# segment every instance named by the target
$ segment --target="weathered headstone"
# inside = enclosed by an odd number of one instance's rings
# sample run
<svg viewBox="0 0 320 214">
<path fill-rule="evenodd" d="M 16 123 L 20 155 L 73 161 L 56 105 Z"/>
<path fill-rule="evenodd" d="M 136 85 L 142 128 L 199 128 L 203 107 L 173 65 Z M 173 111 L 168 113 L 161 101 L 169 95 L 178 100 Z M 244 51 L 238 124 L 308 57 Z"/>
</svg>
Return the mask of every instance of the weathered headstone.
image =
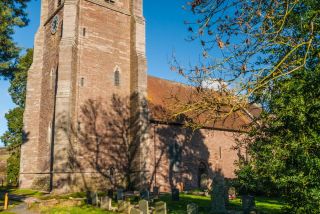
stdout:
<svg viewBox="0 0 320 214">
<path fill-rule="evenodd" d="M 149 214 L 149 204 L 147 200 L 140 200 L 139 203 L 139 208 L 143 213 L 144 214 Z"/>
<path fill-rule="evenodd" d="M 149 202 L 150 198 L 150 192 L 146 189 L 145 189 L 141 191 L 140 194 L 140 198 L 146 200 L 148 200 Z"/>
<path fill-rule="evenodd" d="M 143 214 L 143 213 L 140 209 L 134 208 L 132 208 L 130 212 L 130 214 Z"/>
<path fill-rule="evenodd" d="M 173 188 L 172 191 L 172 201 L 179 201 L 179 190 L 177 188 Z"/>
<path fill-rule="evenodd" d="M 245 196 L 242 196 L 242 203 L 243 213 L 245 214 L 249 214 L 253 211 L 255 211 L 255 200 L 254 196 L 247 195 L 243 195 Z"/>
<path fill-rule="evenodd" d="M 91 196 L 92 200 L 92 205 L 99 206 L 100 202 L 99 198 L 98 193 L 94 192 L 94 194 L 93 192 Z"/>
<path fill-rule="evenodd" d="M 212 196 L 211 211 L 214 213 L 227 213 L 226 206 L 226 190 L 225 185 L 224 178 L 222 175 L 218 174 L 214 176 L 213 185 Z"/>
<path fill-rule="evenodd" d="M 117 201 L 120 200 L 124 200 L 124 194 L 123 189 L 117 189 L 117 193 L 116 197 Z"/>
<path fill-rule="evenodd" d="M 155 204 L 155 214 L 167 214 L 167 212 L 166 203 L 161 201 L 157 202 Z"/>
<path fill-rule="evenodd" d="M 197 204 L 193 203 L 189 204 L 187 206 L 187 214 L 198 214 L 198 208 Z"/>
<path fill-rule="evenodd" d="M 130 208 L 131 210 L 130 202 L 120 200 L 118 203 L 118 212 L 128 214 L 130 214 Z"/>
<path fill-rule="evenodd" d="M 106 196 L 102 198 L 101 201 L 101 206 L 99 206 L 103 209 L 110 211 L 112 210 L 112 199 L 107 196 Z"/>
</svg>

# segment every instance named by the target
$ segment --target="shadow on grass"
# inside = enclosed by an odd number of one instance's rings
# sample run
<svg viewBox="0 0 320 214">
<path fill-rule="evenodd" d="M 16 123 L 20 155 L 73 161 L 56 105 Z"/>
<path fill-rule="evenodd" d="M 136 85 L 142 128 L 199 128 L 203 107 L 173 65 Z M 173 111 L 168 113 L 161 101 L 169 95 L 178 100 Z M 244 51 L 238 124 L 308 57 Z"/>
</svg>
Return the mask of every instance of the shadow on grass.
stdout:
<svg viewBox="0 0 320 214">
<path fill-rule="evenodd" d="M 165 195 L 161 196 L 159 200 L 167 202 L 168 213 L 173 214 L 179 214 L 186 213 L 186 209 L 188 204 L 192 203 L 196 203 L 199 208 L 199 213 L 203 214 L 210 213 L 210 201 L 211 201 L 210 197 L 190 195 L 186 194 L 180 194 L 180 201 L 172 201 L 170 193 Z M 256 197 L 256 207 L 260 213 L 270 214 L 277 213 L 281 213 L 281 209 L 286 205 L 280 200 L 281 199 L 260 197 Z M 241 204 L 241 200 L 239 199 L 231 200 L 228 209 L 229 210 L 241 211 L 242 209 Z"/>
<path fill-rule="evenodd" d="M 35 190 L 23 189 L 9 188 L 1 187 L 0 190 L 0 211 L 3 211 L 4 201 L 5 193 L 8 193 L 9 195 L 9 207 L 14 207 L 12 206 L 17 205 L 23 202 L 23 200 L 29 197 L 40 197 L 44 194 L 40 192 Z"/>
</svg>

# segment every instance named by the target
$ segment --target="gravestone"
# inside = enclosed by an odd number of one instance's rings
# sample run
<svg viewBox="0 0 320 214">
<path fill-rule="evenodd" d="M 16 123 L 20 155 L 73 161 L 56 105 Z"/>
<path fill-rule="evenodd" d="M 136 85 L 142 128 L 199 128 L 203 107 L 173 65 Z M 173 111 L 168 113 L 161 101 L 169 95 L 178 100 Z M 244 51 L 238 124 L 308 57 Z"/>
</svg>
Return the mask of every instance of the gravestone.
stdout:
<svg viewBox="0 0 320 214">
<path fill-rule="evenodd" d="M 230 200 L 235 199 L 236 199 L 236 191 L 235 187 L 229 187 L 228 191 L 228 195 L 229 199 L 232 199 Z"/>
<path fill-rule="evenodd" d="M 116 198 L 117 202 L 119 200 L 124 200 L 124 194 L 123 189 L 117 189 L 117 193 Z"/>
<path fill-rule="evenodd" d="M 94 192 L 94 194 L 93 192 L 91 196 L 92 200 L 92 205 L 99 206 L 100 202 L 99 198 L 98 193 Z"/>
<path fill-rule="evenodd" d="M 187 214 L 198 214 L 198 208 L 197 204 L 193 203 L 189 204 L 187 206 Z"/>
<path fill-rule="evenodd" d="M 113 197 L 113 189 L 109 189 L 107 192 L 107 196 L 112 199 Z"/>
<path fill-rule="evenodd" d="M 130 202 L 120 200 L 118 203 L 118 212 L 128 214 L 130 213 L 131 205 L 130 207 Z"/>
<path fill-rule="evenodd" d="M 242 196 L 242 203 L 243 213 L 245 214 L 249 214 L 253 211 L 255 211 L 255 200 L 254 196 L 247 195 L 243 195 L 245 196 Z"/>
<path fill-rule="evenodd" d="M 143 214 L 143 213 L 140 209 L 134 208 L 132 208 L 130 212 L 130 214 Z"/>
<path fill-rule="evenodd" d="M 149 205 L 147 200 L 140 200 L 139 203 L 139 208 L 143 213 L 144 214 L 149 214 Z"/>
<path fill-rule="evenodd" d="M 155 186 L 154 188 L 153 186 L 153 195 L 158 196 L 159 194 L 159 187 Z"/>
<path fill-rule="evenodd" d="M 107 196 L 105 198 L 104 196 L 101 200 L 101 208 L 106 210 L 111 211 L 112 209 L 112 199 Z"/>
<path fill-rule="evenodd" d="M 211 207 L 211 211 L 214 213 L 227 213 L 226 206 L 226 189 L 225 185 L 224 178 L 222 175 L 218 174 L 214 176 L 213 183 L 212 198 Z"/>
<path fill-rule="evenodd" d="M 167 214 L 167 212 L 166 203 L 161 201 L 157 202 L 155 204 L 155 214 Z"/>
<path fill-rule="evenodd" d="M 177 188 L 173 188 L 172 191 L 172 201 L 179 201 L 179 190 Z"/>
<path fill-rule="evenodd" d="M 86 203 L 92 205 L 93 203 L 94 193 L 90 191 L 87 191 L 86 194 Z"/>
<path fill-rule="evenodd" d="M 146 200 L 148 200 L 149 202 L 150 198 L 150 192 L 146 189 L 145 189 L 141 191 L 140 194 L 140 198 Z"/>
</svg>

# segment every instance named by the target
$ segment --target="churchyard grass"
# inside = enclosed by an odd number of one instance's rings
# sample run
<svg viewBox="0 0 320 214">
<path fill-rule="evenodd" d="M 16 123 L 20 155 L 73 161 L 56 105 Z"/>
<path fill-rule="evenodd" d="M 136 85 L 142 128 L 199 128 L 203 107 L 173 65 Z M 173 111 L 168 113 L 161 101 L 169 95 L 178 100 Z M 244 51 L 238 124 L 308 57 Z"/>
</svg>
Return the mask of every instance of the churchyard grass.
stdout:
<svg viewBox="0 0 320 214">
<path fill-rule="evenodd" d="M 11 188 L 1 187 L 0 190 L 0 212 L 3 211 L 3 203 L 5 193 L 9 193 L 9 208 L 11 208 L 15 206 L 16 205 L 21 203 L 23 198 L 30 197 L 39 197 L 43 194 L 40 192 L 35 190 L 25 189 L 21 189 Z M 4 213 L 10 213 L 8 212 L 1 212 Z M 14 195 L 14 197 L 11 196 Z"/>
<path fill-rule="evenodd" d="M 57 207 L 59 206 L 52 208 L 49 210 L 41 210 L 41 213 L 46 214 L 90 214 L 112 214 L 115 212 L 111 212 L 105 211 L 101 209 L 90 206 L 72 207 Z"/>
<path fill-rule="evenodd" d="M 184 194 L 180 194 L 180 201 L 173 201 L 171 200 L 171 196 L 170 194 L 166 194 L 166 195 L 161 196 L 159 200 L 165 201 L 167 203 L 167 207 L 170 214 L 181 214 L 186 212 L 186 208 L 189 203 L 196 203 L 199 207 L 199 213 L 208 213 L 210 210 L 210 201 L 211 201 L 210 197 L 195 195 Z M 256 197 L 256 206 L 258 210 L 262 213 L 271 214 L 276 213 L 280 213 L 281 209 L 285 204 L 281 202 L 281 200 L 280 199 L 260 197 Z M 230 200 L 230 205 L 228 209 L 232 210 L 236 210 L 238 211 L 242 210 L 241 203 L 240 199 L 238 198 L 234 200 Z"/>
<path fill-rule="evenodd" d="M 203 196 L 197 195 L 180 193 L 180 201 L 171 201 L 171 194 L 167 194 L 161 195 L 158 201 L 163 201 L 167 203 L 168 213 L 173 214 L 186 214 L 186 209 L 188 204 L 193 203 L 197 204 L 199 208 L 199 213 L 208 213 L 210 210 L 210 205 L 211 201 L 210 197 Z M 56 199 L 83 198 L 85 197 L 85 193 L 75 193 L 64 195 L 56 196 L 58 195 L 46 195 L 40 192 L 34 190 L 22 189 L 0 189 L 0 204 L 3 204 L 3 200 L 4 192 L 6 191 L 17 196 L 26 197 L 35 197 L 39 198 L 43 200 Z M 67 213 L 74 214 L 85 214 L 89 213 L 98 214 L 102 213 L 111 214 L 115 212 L 107 212 L 101 209 L 90 206 L 83 205 L 79 206 L 67 207 L 61 207 L 58 205 L 54 207 L 46 210 L 42 210 L 42 213 L 49 214 L 62 214 Z M 256 197 L 256 206 L 259 211 L 266 214 L 271 213 L 280 213 L 281 209 L 285 204 L 281 200 L 276 198 Z M 229 210 L 242 210 L 240 197 L 236 199 L 230 201 Z M 138 204 L 138 199 L 133 197 L 131 200 L 132 204 Z M 21 202 L 12 200 L 10 204 L 13 205 L 21 203 Z M 112 206 L 118 206 L 114 201 Z M 155 204 L 151 203 L 150 205 L 152 206 Z M 10 212 L 2 212 L 6 213 L 10 214 Z M 3 208 L 1 206 L 0 210 Z"/>
</svg>

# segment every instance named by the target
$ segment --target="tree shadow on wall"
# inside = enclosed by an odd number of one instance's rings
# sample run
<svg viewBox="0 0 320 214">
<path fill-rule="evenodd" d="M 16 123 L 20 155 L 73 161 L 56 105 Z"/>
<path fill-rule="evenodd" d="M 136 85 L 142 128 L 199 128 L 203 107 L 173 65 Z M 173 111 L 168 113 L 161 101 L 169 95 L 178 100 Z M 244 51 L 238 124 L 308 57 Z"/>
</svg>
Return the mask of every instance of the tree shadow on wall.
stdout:
<svg viewBox="0 0 320 214">
<path fill-rule="evenodd" d="M 108 103 L 101 100 L 88 100 L 81 106 L 77 123 L 68 127 L 66 117 L 60 117 L 58 120 L 58 128 L 62 134 L 68 137 L 68 145 L 64 152 L 59 150 L 56 142 L 54 150 L 54 160 L 53 167 L 54 171 L 65 170 L 64 176 L 60 176 L 56 181 L 53 177 L 53 188 L 63 188 L 63 186 L 82 186 L 83 190 L 94 189 L 121 188 L 132 190 L 140 180 L 146 180 L 145 172 L 140 169 L 144 169 L 145 162 L 140 149 L 146 137 L 148 127 L 146 123 L 147 121 L 147 114 L 146 101 L 140 98 L 136 95 L 122 98 L 118 96 L 114 95 Z M 129 109 L 133 102 L 140 102 L 136 112 Z M 78 182 L 81 178 L 81 184 Z"/>
<path fill-rule="evenodd" d="M 147 103 L 145 99 L 141 99 L 136 95 L 128 97 L 121 97 L 114 95 L 109 102 L 88 99 L 81 107 L 76 124 L 69 125 L 65 116 L 58 117 L 55 143 L 53 149 L 53 159 L 52 168 L 57 177 L 53 176 L 51 183 L 54 189 L 62 189 L 67 186 L 72 191 L 87 190 L 105 190 L 109 188 L 123 188 L 129 190 L 139 189 L 143 187 L 162 186 L 165 191 L 169 191 L 173 188 L 191 189 L 200 187 L 202 176 L 206 175 L 209 181 L 214 174 L 209 158 L 210 154 L 204 142 L 205 137 L 200 130 L 194 130 L 186 128 L 181 125 L 170 125 L 154 121 L 148 126 L 149 121 Z M 59 143 L 59 137 L 67 138 L 67 145 Z M 139 111 L 128 108 L 132 106 Z M 150 133 L 150 139 L 146 140 Z"/>
<path fill-rule="evenodd" d="M 155 169 L 152 174 L 151 178 L 155 185 L 162 186 L 162 190 L 169 191 L 174 188 L 188 190 L 198 188 L 205 188 L 205 184 L 200 182 L 205 182 L 205 175 L 207 178 L 207 182 L 210 182 L 210 177 L 214 174 L 209 159 L 210 154 L 207 147 L 204 142 L 205 137 L 201 132 L 201 130 L 194 130 L 175 124 L 163 124 L 155 122 L 152 126 L 154 132 L 152 138 L 153 139 L 156 151 Z"/>
</svg>

